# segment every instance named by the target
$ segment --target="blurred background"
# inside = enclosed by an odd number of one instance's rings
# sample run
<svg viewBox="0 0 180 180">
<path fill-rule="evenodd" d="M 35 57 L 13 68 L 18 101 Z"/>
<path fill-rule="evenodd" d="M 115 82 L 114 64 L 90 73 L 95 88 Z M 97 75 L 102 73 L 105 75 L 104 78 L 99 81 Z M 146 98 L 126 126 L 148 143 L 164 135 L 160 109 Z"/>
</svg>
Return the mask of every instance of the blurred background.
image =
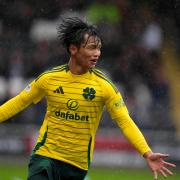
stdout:
<svg viewBox="0 0 180 180">
<path fill-rule="evenodd" d="M 177 163 L 180 163 L 180 50 L 180 1 L 176 0 L 147 0 L 68 0 L 64 1 L 58 0 L 29 0 L 25 1 L 19 0 L 0 0 L 0 103 L 2 104 L 25 88 L 28 83 L 44 71 L 52 67 L 67 63 L 69 59 L 65 49 L 58 43 L 56 27 L 61 21 L 62 17 L 68 17 L 77 16 L 98 25 L 103 38 L 102 55 L 99 62 L 98 67 L 104 71 L 113 81 L 120 91 L 129 110 L 131 116 L 142 131 L 153 150 L 171 155 L 170 160 Z M 36 105 L 32 105 L 16 116 L 5 122 L 0 125 L 0 162 L 10 162 L 15 159 L 19 162 L 28 160 L 31 151 L 37 137 L 39 128 L 43 120 L 46 108 L 46 103 L 44 100 Z M 124 138 L 106 111 L 105 111 L 97 134 L 93 166 L 111 166 L 132 168 L 145 166 L 143 158 L 139 156 L 131 146 Z"/>
</svg>

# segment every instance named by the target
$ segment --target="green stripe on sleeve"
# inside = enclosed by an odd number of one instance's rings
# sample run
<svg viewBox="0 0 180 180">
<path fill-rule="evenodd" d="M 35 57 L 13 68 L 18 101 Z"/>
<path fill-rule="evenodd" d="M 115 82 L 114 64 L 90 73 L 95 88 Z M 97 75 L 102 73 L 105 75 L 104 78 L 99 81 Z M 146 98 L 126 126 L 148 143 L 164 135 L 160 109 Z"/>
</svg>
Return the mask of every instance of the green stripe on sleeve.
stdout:
<svg viewBox="0 0 180 180">
<path fill-rule="evenodd" d="M 108 79 L 105 75 L 105 74 L 100 71 L 96 69 L 92 69 L 93 73 L 99 77 L 103 79 L 109 83 L 115 91 L 116 93 L 120 92 L 118 90 L 111 80 Z"/>
<path fill-rule="evenodd" d="M 38 76 L 35 80 L 36 81 L 41 77 L 46 74 L 57 72 L 62 72 L 60 71 L 66 70 L 67 66 L 66 68 L 66 65 L 62 65 L 62 66 L 57 67 L 50 70 L 46 71 Z"/>
</svg>

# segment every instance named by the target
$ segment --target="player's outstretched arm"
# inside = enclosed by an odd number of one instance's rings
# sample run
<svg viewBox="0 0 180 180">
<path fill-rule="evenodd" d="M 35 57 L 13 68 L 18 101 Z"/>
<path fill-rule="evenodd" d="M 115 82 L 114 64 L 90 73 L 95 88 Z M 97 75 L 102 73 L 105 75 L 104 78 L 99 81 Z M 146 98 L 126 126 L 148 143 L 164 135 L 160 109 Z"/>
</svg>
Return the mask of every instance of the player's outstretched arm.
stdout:
<svg viewBox="0 0 180 180">
<path fill-rule="evenodd" d="M 144 158 L 145 158 L 149 167 L 152 171 L 154 175 L 154 180 L 157 180 L 158 178 L 158 174 L 160 174 L 164 176 L 165 177 L 167 177 L 169 175 L 173 175 L 173 173 L 170 169 L 169 171 L 169 167 L 176 167 L 176 165 L 172 163 L 170 163 L 164 160 L 166 158 L 170 156 L 167 154 L 158 153 L 154 153 L 149 151 L 150 152 L 148 152 L 144 154 Z"/>
<path fill-rule="evenodd" d="M 125 115 L 121 115 L 121 117 L 117 118 L 117 122 L 122 131 L 125 136 L 134 147 L 143 155 L 146 160 L 149 167 L 152 171 L 154 175 L 154 179 L 156 180 L 158 177 L 158 175 L 159 173 L 166 177 L 169 175 L 173 175 L 173 173 L 167 168 L 171 167 L 175 167 L 176 165 L 165 161 L 164 159 L 169 156 L 168 154 L 154 153 L 152 152 L 145 139 L 143 135 L 138 128 L 131 118 L 128 115 L 124 114 Z"/>
<path fill-rule="evenodd" d="M 20 95 L 18 95 L 14 97 L 2 105 L 0 107 L 0 122 L 2 122 L 6 120 L 7 120 L 15 115 L 19 112 L 26 108 L 30 103 L 24 103 Z"/>
<path fill-rule="evenodd" d="M 36 103 L 40 101 L 44 96 L 44 91 L 39 88 L 34 84 L 38 84 L 39 80 L 38 82 L 34 81 L 29 85 L 20 93 L 16 96 L 9 100 L 5 103 L 2 105 L 0 105 L 0 122 L 7 120 L 23 110 L 27 107 L 32 103 Z"/>
</svg>

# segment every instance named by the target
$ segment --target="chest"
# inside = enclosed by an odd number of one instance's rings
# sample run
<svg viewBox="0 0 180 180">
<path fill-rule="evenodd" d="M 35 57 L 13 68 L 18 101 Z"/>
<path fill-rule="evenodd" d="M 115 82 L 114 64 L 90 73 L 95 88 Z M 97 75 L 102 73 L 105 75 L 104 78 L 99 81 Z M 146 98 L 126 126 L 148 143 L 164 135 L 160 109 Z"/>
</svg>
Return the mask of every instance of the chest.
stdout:
<svg viewBox="0 0 180 180">
<path fill-rule="evenodd" d="M 52 81 L 48 86 L 46 91 L 46 95 L 47 99 L 49 105 L 57 106 L 61 108 L 62 109 L 67 109 L 75 111 L 76 109 L 81 110 L 84 108 L 89 108 L 89 109 L 93 108 L 97 108 L 103 106 L 104 102 L 103 101 L 103 91 L 102 87 L 99 83 L 95 81 L 75 80 L 63 80 L 65 81 L 59 80 L 55 80 L 57 81 Z"/>
</svg>

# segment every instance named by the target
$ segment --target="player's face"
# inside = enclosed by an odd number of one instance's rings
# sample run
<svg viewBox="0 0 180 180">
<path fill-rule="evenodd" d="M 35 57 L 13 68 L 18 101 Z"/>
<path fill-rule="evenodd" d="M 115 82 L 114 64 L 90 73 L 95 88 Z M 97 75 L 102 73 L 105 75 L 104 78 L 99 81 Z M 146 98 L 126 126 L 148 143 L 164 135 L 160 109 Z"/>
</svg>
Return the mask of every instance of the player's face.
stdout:
<svg viewBox="0 0 180 180">
<path fill-rule="evenodd" d="M 101 52 L 101 42 L 98 38 L 93 36 L 88 36 L 86 33 L 84 43 L 82 43 L 79 49 L 77 47 L 77 50 L 73 57 L 75 60 L 77 65 L 79 66 L 86 71 L 88 71 L 90 68 L 95 67 L 100 56 Z"/>
</svg>

